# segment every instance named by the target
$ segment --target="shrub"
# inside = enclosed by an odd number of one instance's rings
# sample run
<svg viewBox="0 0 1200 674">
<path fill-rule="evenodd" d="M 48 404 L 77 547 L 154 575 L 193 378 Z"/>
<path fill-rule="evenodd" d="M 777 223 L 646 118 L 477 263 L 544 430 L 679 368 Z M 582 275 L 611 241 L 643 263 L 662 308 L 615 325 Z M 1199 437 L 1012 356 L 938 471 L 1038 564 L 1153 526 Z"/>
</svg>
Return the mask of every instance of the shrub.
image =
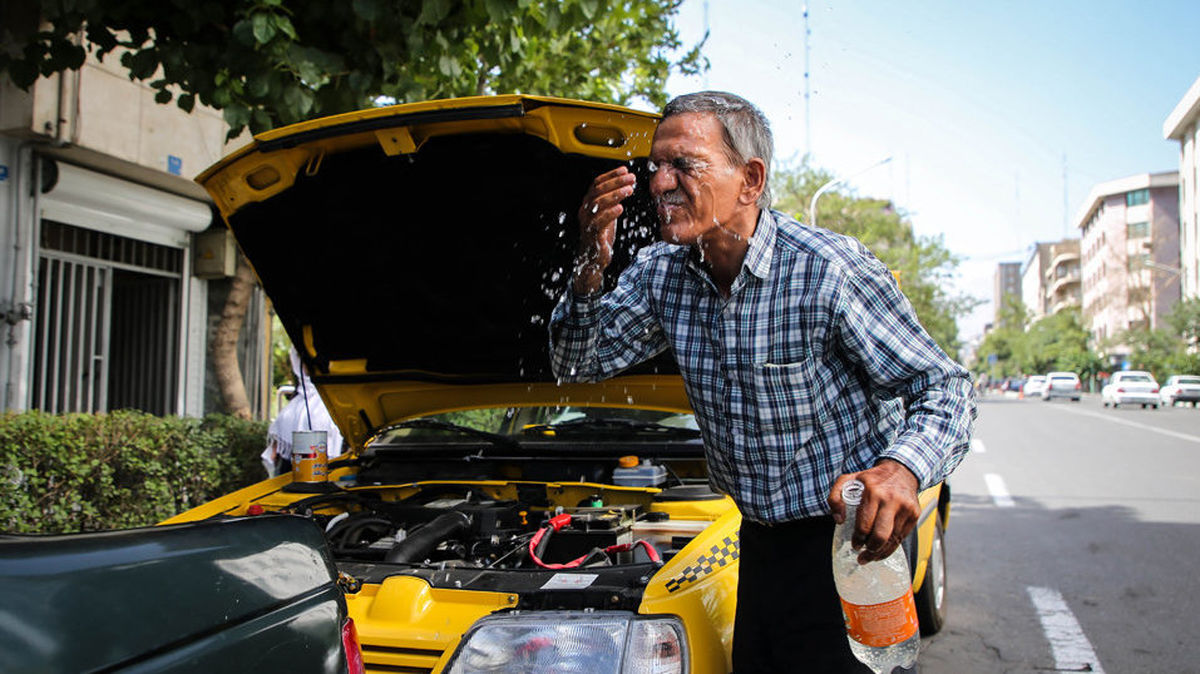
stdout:
<svg viewBox="0 0 1200 674">
<path fill-rule="evenodd" d="M 54 415 L 36 411 L 0 414 L 0 531 L 27 533 L 57 533 L 147 526 L 263 478 L 258 456 L 264 446 L 267 424 L 214 414 L 203 419 L 155 416 L 135 411 L 119 411 L 108 414 L 78 414 Z"/>
</svg>

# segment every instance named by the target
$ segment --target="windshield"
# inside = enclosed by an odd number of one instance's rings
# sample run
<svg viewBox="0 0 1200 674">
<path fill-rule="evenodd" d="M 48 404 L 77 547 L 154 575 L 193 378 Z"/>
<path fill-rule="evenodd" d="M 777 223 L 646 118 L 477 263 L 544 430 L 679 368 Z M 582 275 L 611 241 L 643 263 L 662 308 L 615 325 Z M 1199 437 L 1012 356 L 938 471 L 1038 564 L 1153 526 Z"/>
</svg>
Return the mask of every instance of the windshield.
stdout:
<svg viewBox="0 0 1200 674">
<path fill-rule="evenodd" d="M 585 435 L 617 438 L 644 437 L 650 434 L 682 439 L 699 438 L 699 429 L 693 414 L 654 410 L 582 406 L 535 406 L 531 407 L 493 407 L 449 412 L 406 421 L 381 432 L 368 445 L 391 445 L 432 441 L 478 442 L 480 436 L 488 435 L 535 441 L 540 438 Z"/>
<path fill-rule="evenodd" d="M 1153 381 L 1149 376 L 1145 375 L 1123 375 L 1120 379 L 1121 382 L 1151 382 Z"/>
</svg>

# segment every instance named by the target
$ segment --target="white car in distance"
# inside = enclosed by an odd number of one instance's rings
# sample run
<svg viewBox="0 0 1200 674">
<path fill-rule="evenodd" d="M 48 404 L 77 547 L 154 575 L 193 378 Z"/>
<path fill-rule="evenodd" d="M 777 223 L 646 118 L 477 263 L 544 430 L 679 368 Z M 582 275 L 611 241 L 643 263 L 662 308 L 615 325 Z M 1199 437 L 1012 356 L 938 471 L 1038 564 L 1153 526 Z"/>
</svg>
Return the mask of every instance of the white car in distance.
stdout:
<svg viewBox="0 0 1200 674">
<path fill-rule="evenodd" d="M 1160 390 L 1159 397 L 1162 405 L 1170 407 L 1178 403 L 1190 403 L 1195 408 L 1200 400 L 1200 376 L 1194 375 L 1171 375 L 1166 381 Z"/>
<path fill-rule="evenodd" d="M 1042 395 L 1044 389 L 1047 381 L 1046 376 L 1040 375 L 1031 375 L 1022 386 L 1022 394 L 1027 398 Z"/>
<path fill-rule="evenodd" d="M 1078 403 L 1081 399 L 1081 380 L 1074 372 L 1061 371 L 1048 373 L 1041 394 L 1042 399 L 1048 401 L 1055 398 L 1067 398 Z"/>
<path fill-rule="evenodd" d="M 1102 405 L 1107 407 L 1111 404 L 1115 409 L 1123 404 L 1140 404 L 1144 410 L 1147 406 L 1157 409 L 1160 403 L 1159 394 L 1159 385 L 1151 373 L 1144 371 L 1129 370 L 1114 373 L 1109 384 L 1102 388 Z"/>
</svg>

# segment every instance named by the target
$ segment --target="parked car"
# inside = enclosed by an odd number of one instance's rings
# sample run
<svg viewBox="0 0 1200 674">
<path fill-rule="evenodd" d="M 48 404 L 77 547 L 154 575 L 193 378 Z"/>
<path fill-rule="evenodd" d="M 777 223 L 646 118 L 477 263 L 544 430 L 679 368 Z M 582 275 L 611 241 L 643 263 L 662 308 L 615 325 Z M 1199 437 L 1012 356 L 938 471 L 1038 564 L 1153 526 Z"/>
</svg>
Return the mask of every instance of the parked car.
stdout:
<svg viewBox="0 0 1200 674">
<path fill-rule="evenodd" d="M 579 203 L 595 175 L 624 163 L 642 177 L 657 116 L 614 106 L 530 96 L 499 96 L 400 105 L 312 121 L 266 133 L 199 176 L 228 223 L 352 450 L 330 466 L 328 481 L 309 485 L 281 475 L 179 515 L 172 523 L 260 513 L 297 513 L 320 523 L 346 585 L 348 610 L 356 625 L 368 672 L 526 671 L 708 673 L 728 672 L 738 573 L 740 515 L 729 498 L 709 490 L 705 450 L 677 369 L 668 354 L 599 384 L 557 383 L 549 367 L 546 320 L 570 278 Z M 942 627 L 946 604 L 945 531 L 951 492 L 940 484 L 921 492 L 922 516 L 904 548 L 910 557 L 922 631 L 929 635 Z M 647 193 L 634 193 L 615 247 L 609 282 L 658 231 Z M 297 264 L 320 259 L 301 274 Z"/>
<path fill-rule="evenodd" d="M 334 564 L 321 530 L 308 517 L 270 516 L 113 531 L 58 535 L 0 535 L 0 593 L 6 607 L 0 626 L 0 672 L 295 672 L 303 674 L 361 674 L 361 655 Z"/>
<path fill-rule="evenodd" d="M 1028 398 L 1041 395 L 1045 387 L 1046 383 L 1047 377 L 1042 375 L 1032 375 L 1026 379 L 1023 385 L 1022 390 L 1023 395 Z"/>
<path fill-rule="evenodd" d="M 1200 376 L 1192 375 L 1170 375 L 1160 390 L 1159 397 L 1161 404 L 1168 406 L 1173 406 L 1177 403 L 1190 403 L 1194 408 L 1200 400 Z"/>
<path fill-rule="evenodd" d="M 1115 408 L 1123 404 L 1140 404 L 1142 408 L 1151 407 L 1157 409 L 1159 404 L 1159 386 L 1150 372 L 1129 370 L 1114 373 L 1108 385 L 1104 386 L 1102 390 L 1102 404 L 1106 407 L 1111 405 Z"/>
<path fill-rule="evenodd" d="M 1080 402 L 1082 392 L 1081 382 L 1077 374 L 1070 372 L 1051 372 L 1046 375 L 1046 381 L 1040 394 L 1043 400 L 1051 400 L 1055 398 L 1067 398 L 1076 402 Z"/>
</svg>

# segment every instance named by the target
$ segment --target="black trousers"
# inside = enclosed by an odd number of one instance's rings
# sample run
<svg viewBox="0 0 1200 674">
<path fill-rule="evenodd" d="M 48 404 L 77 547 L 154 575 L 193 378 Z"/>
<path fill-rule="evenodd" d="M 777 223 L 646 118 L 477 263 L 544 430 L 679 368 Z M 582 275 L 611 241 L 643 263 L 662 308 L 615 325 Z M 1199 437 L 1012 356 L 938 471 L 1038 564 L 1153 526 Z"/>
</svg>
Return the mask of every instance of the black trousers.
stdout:
<svg viewBox="0 0 1200 674">
<path fill-rule="evenodd" d="M 767 526 L 743 520 L 740 531 L 739 580 L 732 658 L 734 674 L 803 672 L 849 674 L 870 674 L 871 670 L 854 658 L 847 641 L 842 611 L 832 576 L 831 550 L 834 522 L 829 516 Z"/>
</svg>

